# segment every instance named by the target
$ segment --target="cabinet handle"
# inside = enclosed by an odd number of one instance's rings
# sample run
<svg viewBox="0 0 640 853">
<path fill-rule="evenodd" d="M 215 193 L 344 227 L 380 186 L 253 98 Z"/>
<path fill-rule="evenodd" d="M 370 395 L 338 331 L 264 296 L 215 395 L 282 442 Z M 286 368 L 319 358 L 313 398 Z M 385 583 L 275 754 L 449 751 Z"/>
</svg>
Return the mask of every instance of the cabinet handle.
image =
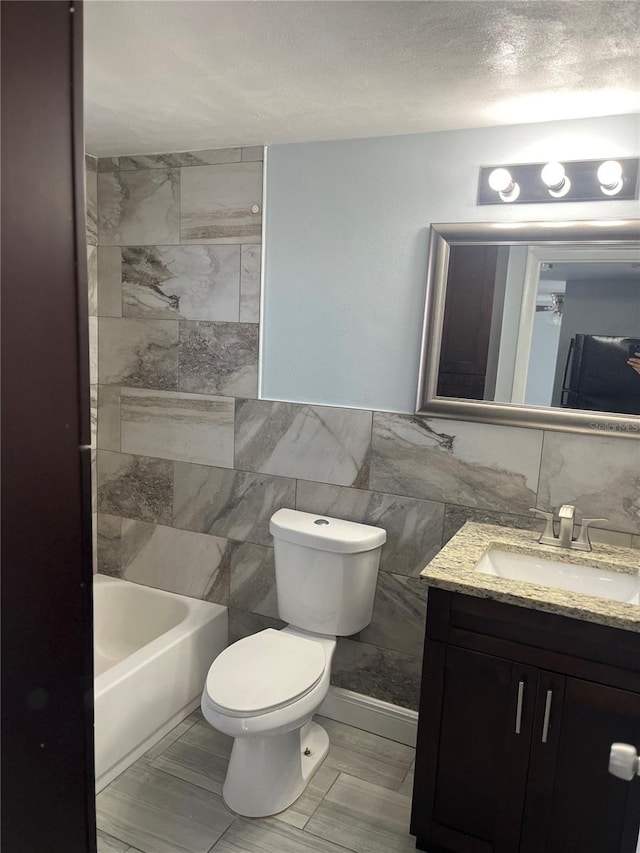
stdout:
<svg viewBox="0 0 640 853">
<path fill-rule="evenodd" d="M 518 685 L 517 706 L 516 710 L 515 731 L 517 735 L 521 735 L 521 727 L 523 704 L 523 696 L 524 692 L 525 682 L 521 680 Z"/>
<path fill-rule="evenodd" d="M 546 700 L 542 736 L 542 743 L 547 743 L 549 730 L 551 709 L 553 694 L 552 690 L 547 690 L 546 695 Z"/>
</svg>

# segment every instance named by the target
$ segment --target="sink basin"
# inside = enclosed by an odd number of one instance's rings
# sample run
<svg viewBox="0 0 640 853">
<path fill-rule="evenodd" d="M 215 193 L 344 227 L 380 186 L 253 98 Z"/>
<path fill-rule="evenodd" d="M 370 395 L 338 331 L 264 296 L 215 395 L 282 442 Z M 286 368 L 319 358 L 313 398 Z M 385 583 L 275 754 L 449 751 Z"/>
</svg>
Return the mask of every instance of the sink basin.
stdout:
<svg viewBox="0 0 640 853">
<path fill-rule="evenodd" d="M 544 559 L 534 556 L 493 549 L 489 549 L 476 566 L 475 570 L 484 574 L 568 591 L 631 604 L 640 604 L 640 580 L 638 575 L 604 569 L 600 569 L 585 565 Z"/>
</svg>

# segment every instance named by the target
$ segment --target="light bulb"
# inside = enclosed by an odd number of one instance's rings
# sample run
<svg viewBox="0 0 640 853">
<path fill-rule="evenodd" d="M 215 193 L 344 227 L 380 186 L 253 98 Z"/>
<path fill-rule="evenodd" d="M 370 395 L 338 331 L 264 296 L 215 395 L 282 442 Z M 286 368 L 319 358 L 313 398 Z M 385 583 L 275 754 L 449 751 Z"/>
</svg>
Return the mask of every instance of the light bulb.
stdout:
<svg viewBox="0 0 640 853">
<path fill-rule="evenodd" d="M 603 194 L 612 196 L 617 194 L 621 189 L 623 184 L 622 175 L 622 165 L 617 161 L 613 160 L 609 160 L 602 163 L 597 171 L 597 178 L 600 184 L 600 188 Z"/>
<path fill-rule="evenodd" d="M 547 187 L 550 195 L 556 198 L 564 197 L 568 192 L 571 186 L 570 180 L 566 177 L 564 166 L 555 160 L 546 164 L 541 171 L 541 178 L 543 182 Z"/>
<path fill-rule="evenodd" d="M 490 174 L 488 180 L 489 187 L 497 193 L 503 202 L 511 202 L 516 200 L 520 192 L 520 188 L 518 184 L 514 182 L 510 172 L 504 168 L 496 168 Z"/>
</svg>

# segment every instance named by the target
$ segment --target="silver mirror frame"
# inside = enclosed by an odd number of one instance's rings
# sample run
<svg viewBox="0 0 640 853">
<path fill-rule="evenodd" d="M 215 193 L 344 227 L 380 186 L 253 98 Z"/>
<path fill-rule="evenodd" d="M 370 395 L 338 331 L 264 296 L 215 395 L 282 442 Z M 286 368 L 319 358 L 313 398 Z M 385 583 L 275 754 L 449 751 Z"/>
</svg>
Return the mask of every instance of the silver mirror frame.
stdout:
<svg viewBox="0 0 640 853">
<path fill-rule="evenodd" d="M 450 246 L 464 244 L 555 246 L 577 248 L 583 245 L 631 248 L 640 247 L 640 220 L 564 221 L 560 222 L 462 223 L 433 224 L 430 230 L 428 270 L 416 408 L 417 414 L 458 420 L 473 421 L 528 428 L 543 429 L 594 435 L 601 434 L 640 439 L 640 417 L 578 410 L 527 406 L 508 403 L 474 401 L 436 396 L 437 381 Z"/>
</svg>

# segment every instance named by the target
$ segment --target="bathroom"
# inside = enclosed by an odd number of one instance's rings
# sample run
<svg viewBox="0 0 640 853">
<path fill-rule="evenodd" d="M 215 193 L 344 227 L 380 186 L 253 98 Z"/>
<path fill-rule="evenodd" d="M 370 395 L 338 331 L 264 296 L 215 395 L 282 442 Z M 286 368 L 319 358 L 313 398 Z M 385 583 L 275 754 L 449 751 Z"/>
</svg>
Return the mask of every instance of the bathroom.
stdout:
<svg viewBox="0 0 640 853">
<path fill-rule="evenodd" d="M 419 573 L 468 520 L 540 532 L 528 508 L 550 509 L 574 503 L 584 515 L 608 518 L 592 540 L 628 549 L 640 547 L 640 445 L 632 437 L 448 418 L 414 417 L 431 223 L 638 219 L 637 199 L 481 208 L 477 203 L 478 169 L 484 165 L 639 156 L 640 145 L 634 76 L 602 105 L 562 92 L 543 105 L 541 95 L 505 91 L 480 118 L 462 114 L 439 126 L 397 113 L 392 127 L 374 110 L 353 130 L 360 94 L 355 86 L 352 102 L 288 137 L 274 105 L 269 132 L 249 109 L 233 130 L 199 124 L 194 97 L 192 126 L 181 137 L 175 120 L 139 105 L 156 90 L 143 61 L 126 63 L 146 37 L 159 57 L 173 37 L 204 51 L 197 34 L 213 28 L 247 39 L 243 54 L 260 57 L 264 25 L 291 33 L 330 31 L 334 62 L 349 49 L 360 50 L 358 34 L 366 24 L 368 39 L 361 61 L 378 53 L 393 18 L 386 4 L 192 4 L 143 4 L 85 3 L 85 74 L 86 180 L 94 557 L 98 574 L 227 608 L 229 643 L 284 624 L 278 614 L 270 517 L 283 507 L 385 529 L 371 622 L 355 634 L 339 637 L 331 668 L 331 690 L 320 712 L 332 747 L 300 804 L 265 824 L 233 817 L 220 798 L 229 748 L 195 708 L 98 794 L 98 850 L 109 851 L 408 850 L 416 847 L 409 826 L 426 611 L 426 586 Z M 471 37 L 474 15 L 466 22 L 448 3 L 450 39 Z M 120 66 L 140 75 L 132 96 L 114 72 Z M 219 36 L 216 44 L 231 66 L 233 39 Z M 579 20 L 578 4 L 567 4 L 565 27 Z M 237 5 L 252 5 L 255 17 L 233 17 Z M 179 107 L 180 80 L 165 83 Z M 619 5 L 603 3 L 600 12 L 624 14 Z M 449 108 L 436 97 L 430 108 L 435 115 Z M 586 34 L 576 48 L 596 50 Z M 255 78 L 254 88 L 266 98 L 264 82 Z M 511 4 L 487 4 L 503 15 Z M 531 11 L 531 34 L 542 25 Z"/>
</svg>

